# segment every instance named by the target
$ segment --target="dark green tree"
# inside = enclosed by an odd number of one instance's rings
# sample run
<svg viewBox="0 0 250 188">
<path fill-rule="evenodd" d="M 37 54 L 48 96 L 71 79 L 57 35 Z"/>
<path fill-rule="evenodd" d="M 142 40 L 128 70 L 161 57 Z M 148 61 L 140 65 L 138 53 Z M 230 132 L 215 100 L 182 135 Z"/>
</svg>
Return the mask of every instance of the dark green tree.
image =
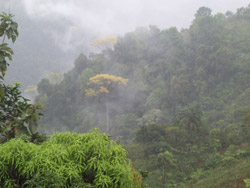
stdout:
<svg viewBox="0 0 250 188">
<path fill-rule="evenodd" d="M 210 8 L 206 7 L 200 7 L 195 15 L 195 17 L 206 17 L 211 16 L 211 14 L 212 10 Z"/>
<path fill-rule="evenodd" d="M 190 152 L 190 148 L 192 144 L 193 144 L 201 139 L 202 136 L 201 133 L 203 123 L 202 122 L 202 112 L 196 107 L 187 107 L 182 110 L 181 111 L 179 115 L 179 122 L 180 128 L 186 129 L 188 134 L 187 139 L 187 141 L 189 145 L 188 148 L 188 152 Z"/>
<path fill-rule="evenodd" d="M 173 154 L 171 153 L 172 152 L 166 151 L 162 153 L 159 153 L 157 157 L 158 159 L 159 164 L 162 166 L 162 188 L 166 187 L 164 186 L 166 182 L 167 174 L 167 170 L 171 168 L 176 166 L 176 160 L 174 158 Z"/>
<path fill-rule="evenodd" d="M 2 37 L 2 43 L 0 46 L 0 70 L 2 77 L 0 74 L 0 143 L 4 142 L 10 139 L 15 137 L 17 133 L 25 133 L 31 136 L 33 141 L 38 134 L 35 134 L 35 129 L 40 116 L 42 115 L 39 111 L 42 107 L 39 105 L 28 104 L 29 99 L 23 98 L 19 89 L 20 84 L 16 83 L 12 86 L 13 85 L 5 85 L 3 81 L 4 81 L 4 76 L 7 69 L 8 64 L 7 59 L 12 60 L 13 51 L 12 50 L 5 41 L 7 36 L 7 39 L 11 39 L 13 43 L 14 43 L 18 34 L 17 28 L 18 24 L 12 20 L 13 16 L 12 14 L 0 14 L 0 37 Z"/>
</svg>

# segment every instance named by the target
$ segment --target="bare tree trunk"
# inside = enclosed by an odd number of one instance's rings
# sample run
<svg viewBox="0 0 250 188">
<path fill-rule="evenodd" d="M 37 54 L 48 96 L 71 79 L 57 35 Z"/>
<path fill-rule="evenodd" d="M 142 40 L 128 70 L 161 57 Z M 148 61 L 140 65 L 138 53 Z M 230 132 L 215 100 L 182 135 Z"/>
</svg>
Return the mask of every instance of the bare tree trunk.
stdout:
<svg viewBox="0 0 250 188">
<path fill-rule="evenodd" d="M 162 182 L 162 188 L 164 188 L 165 182 L 165 165 L 163 165 L 163 169 Z"/>
<path fill-rule="evenodd" d="M 106 97 L 106 116 L 107 130 L 108 134 L 109 132 L 109 128 L 110 130 L 109 123 L 109 107 L 108 94 Z"/>
</svg>

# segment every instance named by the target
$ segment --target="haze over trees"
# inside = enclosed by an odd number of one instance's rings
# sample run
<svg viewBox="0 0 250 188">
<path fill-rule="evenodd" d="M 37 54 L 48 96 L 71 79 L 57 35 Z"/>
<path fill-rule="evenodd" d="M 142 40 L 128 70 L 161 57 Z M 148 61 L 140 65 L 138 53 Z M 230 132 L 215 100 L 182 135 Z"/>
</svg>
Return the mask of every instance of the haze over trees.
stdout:
<svg viewBox="0 0 250 188">
<path fill-rule="evenodd" d="M 90 78 L 89 81 L 88 86 L 89 84 L 89 88 L 85 90 L 85 93 L 87 97 L 97 96 L 101 97 L 100 96 L 104 98 L 106 106 L 106 117 L 107 131 L 108 133 L 110 129 L 109 120 L 109 102 L 110 98 L 115 91 L 116 88 L 120 85 L 126 85 L 128 80 L 121 77 L 116 76 L 107 74 L 98 74 L 95 76 Z"/>
<path fill-rule="evenodd" d="M 89 51 L 87 42 L 84 42 L 80 45 L 76 45 L 79 40 L 79 32 L 74 32 L 75 36 L 67 36 L 74 26 L 69 20 L 54 17 L 48 20 L 40 19 L 34 16 L 30 16 L 25 9 L 24 5 L 24 1 L 13 1 L 9 0 L 7 1 L 1 1 L 1 11 L 10 12 L 16 15 L 15 19 L 19 26 L 19 35 L 18 39 L 14 45 L 9 44 L 15 53 L 13 57 L 12 66 L 9 67 L 8 73 L 5 77 L 5 82 L 9 84 L 16 82 L 20 82 L 23 84 L 19 87 L 23 91 L 28 88 L 28 86 L 36 85 L 42 78 L 46 77 L 48 78 L 51 72 L 62 73 L 72 68 L 73 64 L 72 62 L 77 54 L 83 51 L 83 52 L 88 53 Z M 75 46 L 71 46 L 68 44 L 75 44 Z"/>
<path fill-rule="evenodd" d="M 48 135 L 52 134 L 50 139 L 38 145 L 28 142 L 24 139 L 13 139 L 0 146 L 2 152 L 2 169 L 0 173 L 5 174 L 5 179 L 0 179 L 0 183 L 4 184 L 4 180 L 8 179 L 8 185 L 27 182 L 29 186 L 34 186 L 38 179 L 44 181 L 37 181 L 43 186 L 52 183 L 50 173 L 54 174 L 53 178 L 62 187 L 71 187 L 75 185 L 101 187 L 152 187 L 156 188 L 169 187 L 209 187 L 244 187 L 249 184 L 250 175 L 250 147 L 249 143 L 250 129 L 250 7 L 239 8 L 235 14 L 231 12 L 214 14 L 210 8 L 202 7 L 197 11 L 190 27 L 179 31 L 174 27 L 161 30 L 156 26 L 142 27 L 117 38 L 113 48 L 103 47 L 99 53 L 93 53 L 88 56 L 82 53 L 75 60 L 73 69 L 63 75 L 59 74 L 60 81 L 53 82 L 46 78 L 42 79 L 37 86 L 38 95 L 35 100 L 36 104 L 44 104 L 44 115 L 39 123 L 38 130 Z M 9 157 L 8 152 L 12 149 L 18 150 L 16 158 Z M 89 131 L 95 127 L 111 135 L 95 131 Z M 12 164 L 18 170 L 12 173 L 9 168 Z M 138 172 L 131 167 L 126 156 L 126 151 L 133 166 Z M 78 132 L 80 133 L 52 133 L 66 131 Z M 26 157 L 31 159 L 30 166 L 26 164 Z M 33 157 L 31 152 L 37 153 L 38 158 Z M 124 145 L 125 151 L 117 142 Z M 45 162 L 45 167 L 38 166 Z M 55 72 L 53 78 L 58 78 Z M 34 171 L 35 164 L 38 170 Z M 19 160 L 20 156 L 26 156 Z M 46 157 L 46 161 L 41 160 Z"/>
<path fill-rule="evenodd" d="M 223 165 L 236 164 L 249 159 L 248 145 L 243 145 L 249 141 L 248 127 L 249 101 L 250 76 L 249 55 L 250 38 L 249 7 L 241 8 L 234 14 L 212 14 L 212 10 L 206 7 L 201 7 L 197 12 L 190 28 L 179 31 L 175 28 L 161 30 L 154 26 L 146 28 L 139 28 L 118 38 L 116 43 L 112 49 L 105 48 L 99 54 L 91 54 L 88 58 L 82 53 L 75 61 L 75 67 L 64 75 L 64 79 L 59 85 L 52 85 L 43 79 L 38 85 L 39 95 L 36 100 L 39 104 L 42 100 L 46 110 L 44 118 L 40 122 L 40 128 L 47 133 L 60 130 L 85 132 L 94 127 L 98 127 L 102 130 L 106 131 L 105 114 L 106 105 L 102 101 L 102 96 L 98 95 L 90 101 L 84 93 L 88 87 L 89 79 L 95 75 L 102 74 L 113 74 L 128 79 L 126 87 L 119 89 L 109 105 L 110 124 L 109 131 L 113 139 L 117 139 L 126 145 L 129 155 L 136 168 L 150 171 L 147 183 L 152 187 L 170 187 L 193 186 L 204 178 L 216 168 L 220 171 Z M 230 181 L 222 178 L 216 182 L 212 181 L 207 187 L 227 187 Z M 247 166 L 238 175 L 243 179 L 247 177 Z M 242 180 L 239 186 L 244 184 Z M 196 187 L 202 187 L 200 183 Z M 237 177 L 231 181 L 236 181 Z"/>
<path fill-rule="evenodd" d="M 7 59 L 12 60 L 13 51 L 5 42 L 5 38 L 11 39 L 14 44 L 19 32 L 17 30 L 18 24 L 12 20 L 13 15 L 4 13 L 0 15 L 0 37 L 2 37 L 2 42 L 0 46 L 0 71 L 2 75 L 0 77 L 0 162 L 0 186 L 4 188 L 17 187 L 97 187 L 101 188 L 120 187 L 130 187 L 141 188 L 143 184 L 141 175 L 133 168 L 126 156 L 126 151 L 114 141 L 110 140 L 108 135 L 103 134 L 98 130 L 94 130 L 89 133 L 84 134 L 70 133 L 60 133 L 52 135 L 50 139 L 45 142 L 46 138 L 38 133 L 34 133 L 39 118 L 42 114 L 38 112 L 42 107 L 39 105 L 29 104 L 27 99 L 22 97 L 17 82 L 14 86 L 6 85 L 3 83 L 8 64 Z M 103 77 L 108 79 L 106 84 L 97 78 L 97 84 L 101 81 L 106 90 L 111 89 L 111 84 L 124 84 L 127 80 L 110 75 Z M 54 72 L 53 77 L 59 77 Z M 94 77 L 91 81 L 96 82 Z M 33 88 L 28 89 L 33 91 Z"/>
</svg>

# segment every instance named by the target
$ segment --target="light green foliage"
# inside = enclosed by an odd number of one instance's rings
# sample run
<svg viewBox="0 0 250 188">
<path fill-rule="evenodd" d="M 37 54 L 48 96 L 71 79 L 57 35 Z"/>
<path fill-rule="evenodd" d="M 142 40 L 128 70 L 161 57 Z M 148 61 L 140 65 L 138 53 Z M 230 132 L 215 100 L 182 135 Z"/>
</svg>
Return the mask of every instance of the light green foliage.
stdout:
<svg viewBox="0 0 250 188">
<path fill-rule="evenodd" d="M 0 186 L 3 187 L 58 187 L 85 187 L 108 188 L 116 188 L 133 187 L 134 183 L 141 184 L 140 182 L 133 182 L 134 175 L 126 156 L 126 151 L 115 142 L 110 140 L 108 135 L 102 134 L 99 130 L 94 130 L 89 133 L 82 134 L 74 133 L 56 133 L 51 136 L 51 139 L 39 145 L 34 144 L 21 139 L 14 139 L 4 144 L 0 145 Z"/>
<path fill-rule="evenodd" d="M 158 155 L 158 159 L 160 164 L 163 164 L 170 167 L 173 166 L 177 165 L 176 164 L 176 162 L 172 153 L 168 151 L 164 151 L 166 152 L 160 153 Z"/>
<path fill-rule="evenodd" d="M 250 187 L 250 179 L 244 179 L 244 181 L 246 185 L 246 187 Z"/>
</svg>

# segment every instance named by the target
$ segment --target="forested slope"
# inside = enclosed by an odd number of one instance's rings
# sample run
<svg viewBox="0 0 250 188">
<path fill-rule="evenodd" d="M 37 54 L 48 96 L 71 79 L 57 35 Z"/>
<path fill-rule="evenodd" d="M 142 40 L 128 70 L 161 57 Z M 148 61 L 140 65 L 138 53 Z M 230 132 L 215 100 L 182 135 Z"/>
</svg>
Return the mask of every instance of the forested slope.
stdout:
<svg viewBox="0 0 250 188">
<path fill-rule="evenodd" d="M 103 53 L 88 55 L 80 54 L 76 60 L 74 68 L 65 74 L 62 82 L 53 85 L 48 79 L 43 79 L 38 85 L 39 95 L 35 102 L 44 104 L 45 114 L 40 123 L 40 130 L 48 133 L 67 130 L 81 132 L 85 132 L 94 126 L 106 131 L 106 114 L 107 104 L 102 96 L 88 97 L 85 90 L 89 89 L 89 78 L 99 74 L 109 74 L 128 79 L 126 86 L 118 87 L 109 94 L 109 116 L 110 128 L 108 132 L 114 139 L 118 139 L 127 146 L 128 153 L 136 168 L 149 171 L 148 184 L 153 187 L 161 187 L 163 183 L 167 187 L 180 187 L 186 185 L 193 184 L 217 167 L 236 164 L 250 155 L 248 144 L 250 133 L 250 97 L 250 8 L 240 8 L 235 14 L 229 13 L 212 15 L 210 8 L 202 7 L 197 12 L 190 28 L 179 31 L 175 28 L 161 30 L 154 26 L 147 28 L 140 28 L 119 38 L 113 49 L 107 48 L 105 44 L 100 44 Z M 249 178 L 250 170 L 244 174 L 242 178 Z"/>
</svg>

